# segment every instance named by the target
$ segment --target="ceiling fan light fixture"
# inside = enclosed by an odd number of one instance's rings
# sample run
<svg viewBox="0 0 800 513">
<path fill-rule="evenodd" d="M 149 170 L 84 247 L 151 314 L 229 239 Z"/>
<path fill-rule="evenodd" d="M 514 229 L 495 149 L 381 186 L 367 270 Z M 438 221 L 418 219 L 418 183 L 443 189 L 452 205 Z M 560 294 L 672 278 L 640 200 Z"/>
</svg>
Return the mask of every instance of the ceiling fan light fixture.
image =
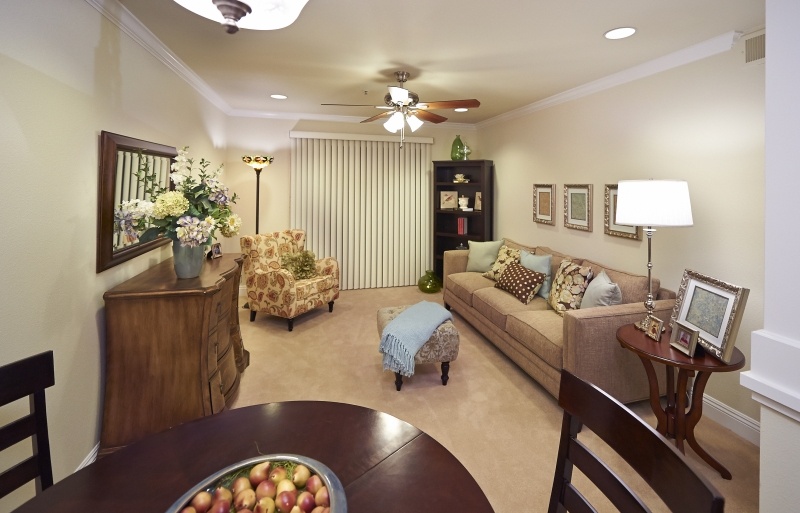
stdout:
<svg viewBox="0 0 800 513">
<path fill-rule="evenodd" d="M 174 0 L 177 4 L 198 15 L 225 25 L 230 33 L 236 32 L 239 28 L 253 30 L 277 30 L 291 25 L 298 17 L 308 0 L 264 0 L 257 2 L 253 0 L 244 1 L 240 0 Z M 225 10 L 232 10 L 232 19 L 227 21 L 220 4 L 224 4 Z M 234 21 L 236 11 L 243 10 L 244 8 L 247 12 Z M 231 23 L 236 29 L 231 32 Z"/>
<path fill-rule="evenodd" d="M 409 99 L 409 91 L 405 88 L 394 86 L 389 86 L 389 89 L 392 101 L 399 104 L 406 105 Z"/>
<path fill-rule="evenodd" d="M 395 133 L 403 127 L 404 121 L 404 117 L 402 113 L 398 111 L 395 111 L 384 124 L 384 128 L 391 133 Z"/>
<path fill-rule="evenodd" d="M 416 115 L 412 114 L 412 115 L 407 116 L 406 120 L 412 132 L 414 132 L 423 125 L 423 121 L 419 119 Z"/>
</svg>

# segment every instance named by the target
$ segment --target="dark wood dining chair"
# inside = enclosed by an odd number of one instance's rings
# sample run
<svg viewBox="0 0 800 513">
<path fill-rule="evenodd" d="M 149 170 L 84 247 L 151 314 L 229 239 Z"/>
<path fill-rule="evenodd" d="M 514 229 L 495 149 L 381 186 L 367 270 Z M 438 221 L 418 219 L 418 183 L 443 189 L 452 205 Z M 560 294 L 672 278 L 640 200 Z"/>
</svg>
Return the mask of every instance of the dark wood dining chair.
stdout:
<svg viewBox="0 0 800 513">
<path fill-rule="evenodd" d="M 33 455 L 0 474 L 0 497 L 5 496 L 29 482 L 36 479 L 36 494 L 53 485 L 53 481 L 45 399 L 45 389 L 55 384 L 53 351 L 47 351 L 0 367 L 0 407 L 25 397 L 29 398 L 30 410 L 29 414 L 0 427 L 0 452 L 28 438 L 32 439 Z"/>
<path fill-rule="evenodd" d="M 564 411 L 556 468 L 548 513 L 595 511 L 584 496 L 576 487 L 572 479 L 573 466 L 583 473 L 608 499 L 622 513 L 651 511 L 634 491 L 604 462 L 577 438 L 582 426 L 586 426 L 627 462 L 643 479 L 671 511 L 683 513 L 715 513 L 724 511 L 724 499 L 709 481 L 692 469 L 685 457 L 666 439 L 625 406 L 596 386 L 586 382 L 566 371 L 562 371 L 559 402 Z"/>
</svg>

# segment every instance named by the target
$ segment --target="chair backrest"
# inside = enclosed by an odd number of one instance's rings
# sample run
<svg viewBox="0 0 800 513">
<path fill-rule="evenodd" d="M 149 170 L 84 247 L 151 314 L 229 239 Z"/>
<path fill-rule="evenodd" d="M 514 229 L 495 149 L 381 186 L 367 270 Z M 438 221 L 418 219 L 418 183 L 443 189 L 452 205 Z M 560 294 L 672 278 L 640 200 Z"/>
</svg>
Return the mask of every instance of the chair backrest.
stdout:
<svg viewBox="0 0 800 513">
<path fill-rule="evenodd" d="M 724 511 L 724 498 L 704 477 L 693 470 L 683 455 L 669 441 L 622 404 L 599 388 L 578 378 L 567 371 L 562 371 L 559 402 L 564 412 L 555 474 L 548 513 L 593 511 L 584 496 L 577 489 L 572 481 L 573 466 L 578 468 L 622 513 L 650 511 L 637 494 L 605 463 L 577 438 L 583 424 L 624 459 L 643 479 L 671 511 L 683 513 L 715 513 Z"/>
<path fill-rule="evenodd" d="M 0 497 L 7 495 L 23 485 L 35 479 L 37 493 L 51 486 L 53 482 L 45 398 L 45 389 L 55 385 L 53 352 L 49 351 L 0 367 L 0 407 L 29 396 L 30 413 L 25 416 L 0 427 L 0 452 L 28 438 L 32 439 L 33 455 L 0 474 Z"/>
<path fill-rule="evenodd" d="M 295 253 L 303 250 L 306 238 L 305 231 L 296 229 L 262 234 L 241 236 L 240 241 L 241 250 L 244 257 L 243 262 L 243 274 L 253 273 L 256 268 L 266 271 L 281 269 L 280 257 L 287 253 Z"/>
</svg>

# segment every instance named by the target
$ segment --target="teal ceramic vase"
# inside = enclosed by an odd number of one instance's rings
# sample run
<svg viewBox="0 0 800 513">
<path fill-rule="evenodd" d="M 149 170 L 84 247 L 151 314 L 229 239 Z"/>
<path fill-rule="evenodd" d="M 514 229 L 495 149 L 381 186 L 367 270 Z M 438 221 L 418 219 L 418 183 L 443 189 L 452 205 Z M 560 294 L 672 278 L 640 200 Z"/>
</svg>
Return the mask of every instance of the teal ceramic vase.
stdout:
<svg viewBox="0 0 800 513">
<path fill-rule="evenodd" d="M 427 270 L 425 274 L 418 280 L 418 286 L 420 290 L 425 293 L 435 293 L 441 291 L 441 283 L 436 275 L 433 270 Z"/>
<path fill-rule="evenodd" d="M 451 151 L 451 160 L 464 160 L 464 151 L 465 145 L 461 140 L 459 135 L 457 135 L 452 144 Z"/>
<path fill-rule="evenodd" d="M 173 241 L 173 259 L 174 267 L 177 277 L 181 279 L 195 278 L 200 275 L 205 259 L 205 246 L 200 246 L 194 247 L 184 246 L 178 241 Z"/>
</svg>

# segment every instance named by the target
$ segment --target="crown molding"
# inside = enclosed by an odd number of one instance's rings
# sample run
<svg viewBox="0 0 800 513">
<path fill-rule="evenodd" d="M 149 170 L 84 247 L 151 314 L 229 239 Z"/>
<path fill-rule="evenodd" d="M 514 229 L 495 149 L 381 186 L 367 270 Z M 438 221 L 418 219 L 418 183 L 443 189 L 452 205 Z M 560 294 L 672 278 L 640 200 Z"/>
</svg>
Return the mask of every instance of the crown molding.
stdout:
<svg viewBox="0 0 800 513">
<path fill-rule="evenodd" d="M 700 43 L 588 83 L 492 118 L 476 124 L 481 128 L 518 118 L 523 116 L 624 84 L 697 61 L 711 56 L 731 50 L 743 33 L 736 31 L 731 31 Z"/>
</svg>

